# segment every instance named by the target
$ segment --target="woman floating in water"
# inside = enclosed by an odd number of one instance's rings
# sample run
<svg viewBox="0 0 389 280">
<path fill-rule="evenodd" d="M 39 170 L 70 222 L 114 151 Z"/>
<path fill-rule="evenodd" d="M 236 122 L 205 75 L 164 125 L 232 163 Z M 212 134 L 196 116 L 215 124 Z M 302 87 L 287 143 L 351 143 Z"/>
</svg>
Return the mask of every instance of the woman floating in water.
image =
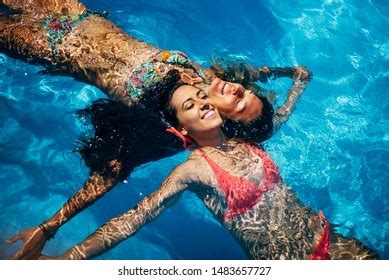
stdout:
<svg viewBox="0 0 389 280">
<path fill-rule="evenodd" d="M 17 234 L 10 241 L 24 240 L 24 245 L 14 258 L 36 258 L 40 253 L 47 239 L 52 238 L 59 227 L 114 187 L 117 183 L 126 178 L 135 167 L 147 162 L 171 155 L 182 150 L 182 146 L 163 131 L 164 124 L 158 118 L 149 116 L 157 113 L 153 92 L 154 85 L 171 70 L 179 71 L 181 81 L 191 84 L 208 92 L 218 105 L 226 121 L 224 129 L 228 137 L 260 141 L 267 139 L 281 123 L 286 120 L 310 79 L 310 73 L 302 67 L 290 68 L 255 68 L 245 64 L 237 64 L 226 71 L 217 65 L 205 70 L 194 63 L 183 53 L 175 51 L 165 51 L 127 35 L 101 15 L 88 11 L 79 1 L 14 1 L 0 0 L 2 4 L 10 9 L 8 15 L 0 15 L 0 49 L 13 56 L 44 65 L 50 73 L 66 74 L 97 86 L 107 94 L 112 101 L 99 101 L 81 113 L 91 116 L 96 131 L 93 137 L 84 141 L 85 145 L 79 150 L 92 173 L 81 190 L 66 202 L 63 207 L 48 220 L 40 225 Z M 294 80 L 293 86 L 289 91 L 286 103 L 275 111 L 274 116 L 272 107 L 254 81 L 265 81 L 271 77 L 288 77 Z M 134 131 L 134 123 L 145 129 Z M 250 90 L 243 90 L 242 86 L 231 82 L 238 82 Z M 228 120 L 228 118 L 243 121 L 243 123 Z M 226 82 L 215 77 L 231 81 Z"/>
<path fill-rule="evenodd" d="M 294 194 L 284 183 L 280 177 L 278 168 L 267 153 L 257 144 L 232 140 L 227 140 L 221 129 L 223 120 L 218 110 L 202 89 L 181 83 L 175 84 L 180 78 L 179 77 L 165 80 L 168 84 L 161 93 L 161 103 L 166 121 L 173 126 L 172 130 L 181 138 L 193 143 L 193 151 L 187 161 L 175 168 L 165 180 L 160 188 L 141 201 L 131 210 L 109 221 L 84 241 L 57 258 L 62 259 L 87 259 L 97 256 L 127 238 L 135 234 L 141 227 L 155 219 L 165 209 L 175 203 L 183 192 L 188 190 L 196 194 L 222 225 L 229 230 L 251 259 L 375 259 L 376 255 L 354 239 L 348 239 L 334 233 L 330 225 L 321 212 L 317 215 L 300 203 Z M 50 258 L 42 255 L 43 259 Z"/>
</svg>

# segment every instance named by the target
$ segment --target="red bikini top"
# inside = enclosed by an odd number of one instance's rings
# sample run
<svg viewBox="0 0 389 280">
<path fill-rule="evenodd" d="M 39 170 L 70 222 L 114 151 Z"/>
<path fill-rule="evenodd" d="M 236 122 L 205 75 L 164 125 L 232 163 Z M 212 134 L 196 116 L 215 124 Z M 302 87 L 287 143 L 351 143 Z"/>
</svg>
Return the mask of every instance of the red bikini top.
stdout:
<svg viewBox="0 0 389 280">
<path fill-rule="evenodd" d="M 251 144 L 244 144 L 249 150 L 257 155 L 261 158 L 263 163 L 264 177 L 260 185 L 245 178 L 233 175 L 223 169 L 210 158 L 200 149 L 198 149 L 205 160 L 207 160 L 215 175 L 219 186 L 225 196 L 227 203 L 227 211 L 221 220 L 226 220 L 240 214 L 244 213 L 250 209 L 260 200 L 264 193 L 270 190 L 272 186 L 280 181 L 279 171 L 277 166 L 274 163 L 268 154 L 259 147 Z"/>
</svg>

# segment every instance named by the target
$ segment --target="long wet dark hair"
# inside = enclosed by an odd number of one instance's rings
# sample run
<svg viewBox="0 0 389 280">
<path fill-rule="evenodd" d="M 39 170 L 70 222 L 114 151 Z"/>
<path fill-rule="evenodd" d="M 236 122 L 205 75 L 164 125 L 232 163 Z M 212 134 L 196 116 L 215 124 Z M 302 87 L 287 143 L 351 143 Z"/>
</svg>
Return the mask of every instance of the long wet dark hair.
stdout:
<svg viewBox="0 0 389 280">
<path fill-rule="evenodd" d="M 105 176 L 116 177 L 109 162 L 116 159 L 122 167 L 116 179 L 121 181 L 127 178 L 134 168 L 142 164 L 165 157 L 173 155 L 182 150 L 181 142 L 164 132 L 166 125 L 161 119 L 159 114 L 143 105 L 139 106 L 128 107 L 121 102 L 105 99 L 99 99 L 86 108 L 78 111 L 78 115 L 89 120 L 94 128 L 94 134 L 88 137 L 84 137 L 80 139 L 81 145 L 77 149 L 88 167 L 91 173 L 96 172 Z"/>
<path fill-rule="evenodd" d="M 104 99 L 95 100 L 92 105 L 78 111 L 78 115 L 89 121 L 94 129 L 94 134 L 80 139 L 81 144 L 77 149 L 88 167 L 91 173 L 95 172 L 108 176 L 112 173 L 112 168 L 108 163 L 113 160 L 117 160 L 122 167 L 119 173 L 118 180 L 125 180 L 135 167 L 148 162 L 172 155 L 184 149 L 181 142 L 177 137 L 165 132 L 166 127 L 177 126 L 178 122 L 174 108 L 165 109 L 175 89 L 181 85 L 179 72 L 173 69 L 159 82 L 148 88 L 140 102 L 131 108 L 119 101 Z M 246 123 L 227 120 L 223 128 L 227 137 L 251 141 L 262 142 L 270 137 L 273 129 L 272 122 L 273 108 L 266 98 L 260 97 L 264 105 L 261 117 Z M 221 67 L 217 69 L 217 65 L 212 67 L 219 77 L 228 81 L 241 83 L 245 87 L 256 92 L 262 91 L 256 84 L 252 83 L 248 73 L 242 65 L 238 64 L 230 67 L 223 71 Z"/>
</svg>

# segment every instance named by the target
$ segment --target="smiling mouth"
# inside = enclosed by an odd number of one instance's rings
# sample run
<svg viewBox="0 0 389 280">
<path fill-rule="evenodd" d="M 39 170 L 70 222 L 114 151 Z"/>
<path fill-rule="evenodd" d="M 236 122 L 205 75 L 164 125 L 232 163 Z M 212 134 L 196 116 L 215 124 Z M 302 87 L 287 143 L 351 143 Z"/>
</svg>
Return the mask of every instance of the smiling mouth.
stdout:
<svg viewBox="0 0 389 280">
<path fill-rule="evenodd" d="M 215 114 L 214 110 L 209 110 L 208 112 L 204 114 L 202 118 L 205 119 L 209 119 L 215 116 Z"/>
</svg>

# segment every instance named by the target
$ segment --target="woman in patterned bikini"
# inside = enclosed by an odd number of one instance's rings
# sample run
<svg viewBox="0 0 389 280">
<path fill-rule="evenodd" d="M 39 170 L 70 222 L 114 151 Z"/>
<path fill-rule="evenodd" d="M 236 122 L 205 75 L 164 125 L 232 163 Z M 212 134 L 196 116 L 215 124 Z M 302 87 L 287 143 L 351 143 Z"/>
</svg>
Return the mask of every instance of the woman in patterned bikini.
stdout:
<svg viewBox="0 0 389 280">
<path fill-rule="evenodd" d="M 227 82 L 222 92 L 212 95 L 218 100 L 224 117 L 238 120 L 250 120 L 250 123 L 244 124 L 227 120 L 225 124 L 225 132 L 227 135 L 249 140 L 262 141 L 268 138 L 280 123 L 285 122 L 298 98 L 305 88 L 310 78 L 308 71 L 301 67 L 296 68 L 256 68 L 243 64 L 229 68 L 230 74 L 219 67 L 211 67 L 211 69 L 203 69 L 194 63 L 185 54 L 177 51 L 165 51 L 127 35 L 101 15 L 89 11 L 78 0 L 54 1 L 8 1 L 0 0 L 0 3 L 11 9 L 8 15 L 0 15 L 0 50 L 17 57 L 44 65 L 50 72 L 70 75 L 97 86 L 107 94 L 112 101 L 97 101 L 82 113 L 91 115 L 96 131 L 94 136 L 86 141 L 80 151 L 92 173 L 81 189 L 65 203 L 50 219 L 36 227 L 30 228 L 16 235 L 9 240 L 11 242 L 23 240 L 23 245 L 13 258 L 37 258 L 47 240 L 53 237 L 56 232 L 66 222 L 109 191 L 120 181 L 124 180 L 136 166 L 180 152 L 183 147 L 162 132 L 163 123 L 149 116 L 142 116 L 142 114 L 150 114 L 152 98 L 144 98 L 152 87 L 172 69 L 179 71 L 181 80 L 208 91 L 211 88 L 210 81 L 218 77 L 241 83 L 252 91 L 242 91 L 240 86 L 229 87 Z M 288 77 L 294 79 L 293 87 L 289 90 L 286 104 L 277 109 L 272 123 L 272 108 L 263 96 L 253 96 L 262 93 L 254 81 L 265 81 L 269 78 Z M 265 107 L 271 114 L 264 114 L 261 119 L 251 120 L 255 116 L 250 109 L 248 114 L 233 112 L 228 107 L 230 104 L 226 102 L 227 107 L 223 108 L 223 96 L 225 102 L 228 97 L 251 100 L 258 114 Z M 149 128 L 136 132 L 136 135 L 127 135 L 121 138 L 127 132 L 133 129 L 126 120 L 137 117 L 137 125 Z M 264 125 L 264 116 L 270 116 L 269 125 Z M 122 132 L 119 138 L 117 135 L 118 130 Z M 214 89 L 208 92 L 217 93 Z M 145 147 L 139 150 L 141 144 Z M 161 144 L 157 146 L 154 143 L 157 142 Z"/>
<path fill-rule="evenodd" d="M 221 129 L 223 121 L 218 110 L 202 89 L 197 87 L 180 83 L 175 84 L 174 79 L 169 81 L 170 86 L 164 86 L 165 91 L 160 92 L 164 118 L 172 127 L 168 130 L 175 134 L 193 149 L 187 161 L 176 167 L 164 181 L 160 188 L 141 201 L 131 210 L 109 221 L 84 241 L 57 258 L 62 259 L 86 259 L 95 257 L 127 238 L 135 234 L 140 228 L 154 219 L 165 209 L 175 203 L 182 193 L 187 190 L 195 193 L 223 226 L 230 231 L 251 259 L 373 259 L 378 256 L 354 239 L 347 239 L 333 232 L 330 226 L 321 212 L 317 215 L 300 203 L 294 194 L 284 183 L 280 177 L 278 168 L 267 153 L 257 144 L 232 140 L 227 140 Z M 41 256 L 46 259 L 51 257 Z"/>
</svg>

